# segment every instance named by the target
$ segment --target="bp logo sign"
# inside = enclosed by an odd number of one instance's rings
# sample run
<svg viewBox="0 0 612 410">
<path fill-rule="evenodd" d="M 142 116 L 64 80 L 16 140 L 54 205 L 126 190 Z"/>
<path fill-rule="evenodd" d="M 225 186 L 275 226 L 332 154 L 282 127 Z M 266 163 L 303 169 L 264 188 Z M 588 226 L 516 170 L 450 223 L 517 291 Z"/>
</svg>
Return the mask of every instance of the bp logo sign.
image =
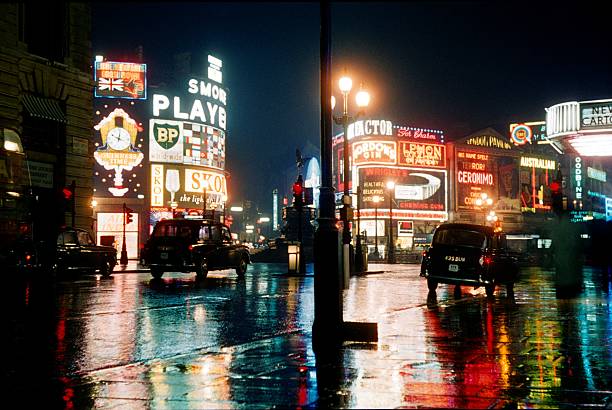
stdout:
<svg viewBox="0 0 612 410">
<path fill-rule="evenodd" d="M 183 128 L 181 122 L 169 120 L 157 120 L 151 119 L 149 125 L 149 159 L 151 162 L 174 163 L 183 163 L 184 156 L 183 153 L 184 146 L 183 137 Z"/>
<path fill-rule="evenodd" d="M 179 140 L 180 134 L 180 129 L 178 125 L 166 124 L 155 123 L 153 129 L 153 133 L 156 143 L 164 149 L 168 150 L 172 148 L 176 145 Z"/>
</svg>

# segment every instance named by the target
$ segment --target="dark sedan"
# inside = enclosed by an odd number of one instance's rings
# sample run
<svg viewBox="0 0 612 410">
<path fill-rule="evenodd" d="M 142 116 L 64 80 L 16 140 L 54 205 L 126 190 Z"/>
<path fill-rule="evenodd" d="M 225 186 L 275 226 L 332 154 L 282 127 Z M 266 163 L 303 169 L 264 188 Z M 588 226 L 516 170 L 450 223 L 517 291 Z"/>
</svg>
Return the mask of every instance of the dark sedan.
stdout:
<svg viewBox="0 0 612 410">
<path fill-rule="evenodd" d="M 435 291 L 439 283 L 454 284 L 457 291 L 462 284 L 477 287 L 484 286 L 488 297 L 493 295 L 497 284 L 506 284 L 508 294 L 513 294 L 513 287 L 518 275 L 518 265 L 516 256 L 509 251 L 507 246 L 506 235 L 501 232 L 494 232 L 493 228 L 479 225 L 452 223 L 439 225 L 434 234 L 431 247 L 424 254 L 421 266 L 420 276 L 425 277 L 430 291 Z"/>
<path fill-rule="evenodd" d="M 164 272 L 195 272 L 198 278 L 205 279 L 209 270 L 235 269 L 238 276 L 243 277 L 251 260 L 249 250 L 245 246 L 235 243 L 227 226 L 221 223 L 204 219 L 178 219 L 162 220 L 156 224 L 151 236 L 143 248 L 141 256 L 141 264 L 150 267 L 151 273 L 154 278 L 161 278 Z"/>
</svg>

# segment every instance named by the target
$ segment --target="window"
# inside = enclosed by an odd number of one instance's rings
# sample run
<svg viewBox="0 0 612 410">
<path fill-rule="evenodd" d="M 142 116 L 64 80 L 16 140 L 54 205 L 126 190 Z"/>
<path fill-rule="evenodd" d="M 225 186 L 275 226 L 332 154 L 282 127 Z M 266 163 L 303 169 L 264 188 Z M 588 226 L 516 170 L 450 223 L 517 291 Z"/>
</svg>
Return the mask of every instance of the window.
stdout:
<svg viewBox="0 0 612 410">
<path fill-rule="evenodd" d="M 210 226 L 206 225 L 202 225 L 199 230 L 199 232 L 198 237 L 199 241 L 206 241 L 210 240 L 211 235 L 210 234 Z"/>
<path fill-rule="evenodd" d="M 63 245 L 78 245 L 78 241 L 77 236 L 75 232 L 65 232 L 60 235 L 60 237 L 62 237 L 61 241 L 63 242 Z M 58 237 L 58 244 L 61 244 L 59 239 Z"/>
<path fill-rule="evenodd" d="M 20 35 L 28 47 L 28 52 L 48 59 L 52 61 L 63 62 L 67 47 L 67 7 L 66 3 L 44 2 L 26 2 L 19 10 Z"/>
<path fill-rule="evenodd" d="M 219 226 L 215 225 L 214 224 L 211 228 L 212 238 L 213 241 L 221 241 L 221 230 Z"/>
<path fill-rule="evenodd" d="M 462 229 L 445 229 L 437 231 L 433 239 L 433 244 L 450 245 L 473 247 L 484 249 L 487 244 L 486 236 L 481 232 Z"/>
<path fill-rule="evenodd" d="M 232 238 L 228 228 L 226 227 L 222 227 L 222 240 L 225 242 L 231 242 Z"/>
<path fill-rule="evenodd" d="M 77 232 L 78 238 L 78 243 L 81 245 L 92 245 L 94 244 L 92 239 L 89 233 L 83 231 L 79 231 Z"/>
</svg>

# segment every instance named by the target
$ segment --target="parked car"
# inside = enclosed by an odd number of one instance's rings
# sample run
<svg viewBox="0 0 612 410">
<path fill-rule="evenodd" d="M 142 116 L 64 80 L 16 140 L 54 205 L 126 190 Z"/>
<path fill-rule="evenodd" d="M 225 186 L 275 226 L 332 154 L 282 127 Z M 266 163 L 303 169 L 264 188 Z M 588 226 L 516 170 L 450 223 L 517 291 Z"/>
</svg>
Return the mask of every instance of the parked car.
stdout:
<svg viewBox="0 0 612 410">
<path fill-rule="evenodd" d="M 512 294 L 515 281 L 519 272 L 516 254 L 509 252 L 505 234 L 501 232 L 494 232 L 493 228 L 479 225 L 455 223 L 447 223 L 439 226 L 434 233 L 431 247 L 424 253 L 421 268 L 420 276 L 426 278 L 429 290 L 435 292 L 439 283 L 452 284 L 456 286 L 467 285 L 476 287 L 485 286 L 487 296 L 493 296 L 496 285 L 501 284 L 506 284 L 508 294 Z"/>
<path fill-rule="evenodd" d="M 145 244 L 141 254 L 141 264 L 150 268 L 151 274 L 154 278 L 161 278 L 164 272 L 195 272 L 198 278 L 205 279 L 209 270 L 235 269 L 239 277 L 244 276 L 251 261 L 249 251 L 246 246 L 235 243 L 227 226 L 221 223 L 206 219 L 177 219 L 160 220 L 156 225 L 149 240 Z"/>
<path fill-rule="evenodd" d="M 117 262 L 117 253 L 115 247 L 96 245 L 88 231 L 77 228 L 64 228 L 59 231 L 57 237 L 45 240 L 35 241 L 30 238 L 21 238 L 11 247 L 10 268 L 23 273 L 38 271 L 57 273 L 70 272 L 78 272 L 99 273 L 105 277 L 110 276 Z"/>
</svg>

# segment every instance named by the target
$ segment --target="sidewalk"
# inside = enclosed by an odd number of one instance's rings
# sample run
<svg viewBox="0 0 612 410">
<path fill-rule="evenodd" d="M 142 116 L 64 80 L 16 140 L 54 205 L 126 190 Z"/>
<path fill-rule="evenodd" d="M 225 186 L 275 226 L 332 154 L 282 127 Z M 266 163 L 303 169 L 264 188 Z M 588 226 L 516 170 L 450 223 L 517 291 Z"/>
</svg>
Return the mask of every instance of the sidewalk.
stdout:
<svg viewBox="0 0 612 410">
<path fill-rule="evenodd" d="M 121 273 L 128 273 L 149 272 L 151 269 L 143 267 L 137 260 L 128 260 L 128 265 L 122 265 L 119 263 L 116 265 L 113 271 L 114 274 Z"/>
</svg>

